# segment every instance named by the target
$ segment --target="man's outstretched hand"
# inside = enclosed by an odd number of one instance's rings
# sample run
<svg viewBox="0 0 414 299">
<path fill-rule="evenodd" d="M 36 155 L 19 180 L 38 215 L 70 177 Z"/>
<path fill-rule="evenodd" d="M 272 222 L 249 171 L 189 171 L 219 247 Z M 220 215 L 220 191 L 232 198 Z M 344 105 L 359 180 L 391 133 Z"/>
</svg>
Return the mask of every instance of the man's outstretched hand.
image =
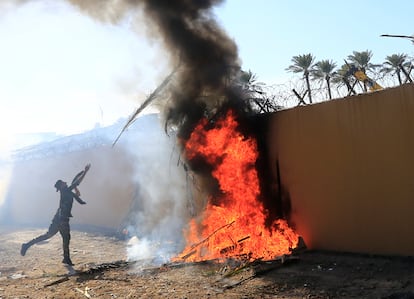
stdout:
<svg viewBox="0 0 414 299">
<path fill-rule="evenodd" d="M 90 169 L 91 165 L 89 162 L 85 167 L 85 173 Z"/>
</svg>

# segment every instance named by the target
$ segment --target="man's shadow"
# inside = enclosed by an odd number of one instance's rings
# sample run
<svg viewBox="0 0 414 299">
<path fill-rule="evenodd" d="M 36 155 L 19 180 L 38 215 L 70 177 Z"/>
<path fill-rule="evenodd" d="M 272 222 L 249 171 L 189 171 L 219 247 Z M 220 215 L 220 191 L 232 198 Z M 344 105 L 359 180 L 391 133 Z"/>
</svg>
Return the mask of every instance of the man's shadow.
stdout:
<svg viewBox="0 0 414 299">
<path fill-rule="evenodd" d="M 75 275 L 77 272 L 77 270 L 73 268 L 73 266 L 65 264 L 64 267 L 68 270 L 68 274 L 66 275 L 70 276 Z"/>
</svg>

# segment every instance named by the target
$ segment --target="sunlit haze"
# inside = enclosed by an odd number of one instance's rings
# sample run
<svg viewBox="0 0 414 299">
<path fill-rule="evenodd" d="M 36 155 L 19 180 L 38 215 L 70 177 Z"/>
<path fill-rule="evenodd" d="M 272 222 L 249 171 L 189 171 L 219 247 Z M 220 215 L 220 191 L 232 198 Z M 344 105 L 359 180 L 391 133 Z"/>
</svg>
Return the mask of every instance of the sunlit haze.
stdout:
<svg viewBox="0 0 414 299">
<path fill-rule="evenodd" d="M 372 51 L 371 63 L 380 65 L 392 54 L 405 54 L 413 58 L 414 44 L 410 39 L 381 37 L 382 34 L 411 35 L 414 31 L 409 25 L 414 4 L 407 0 L 382 3 L 352 0 L 343 2 L 311 1 L 231 0 L 223 1 L 85 0 L 0 0 L 0 222 L 15 225 L 46 225 L 55 210 L 59 196 L 54 187 L 57 178 L 68 181 L 88 164 L 93 165 L 80 191 L 88 206 L 81 208 L 76 202 L 73 208 L 74 224 L 110 228 L 123 238 L 129 238 L 128 255 L 131 260 L 147 259 L 156 253 L 161 264 L 185 249 L 179 258 L 195 261 L 221 258 L 229 248 L 233 257 L 237 246 L 237 255 L 262 260 L 270 260 L 288 253 L 298 245 L 299 237 L 287 221 L 272 221 L 291 213 L 291 201 L 290 178 L 282 180 L 279 171 L 289 167 L 269 160 L 273 153 L 266 143 L 273 138 L 265 127 L 273 123 L 264 118 L 244 119 L 249 103 L 262 104 L 236 82 L 241 70 L 251 72 L 256 83 L 264 83 L 264 95 L 277 105 L 290 108 L 297 103 L 295 84 L 304 82 L 302 73 L 287 72 L 294 56 L 310 54 L 318 61 L 331 60 L 339 67 L 355 52 Z M 153 107 L 149 105 L 124 134 L 117 146 L 113 146 L 126 122 L 159 86 L 165 86 Z M 221 112 L 230 107 L 236 108 L 221 120 Z M 186 240 L 181 232 L 190 224 Z M 286 129 L 282 120 L 276 134 Z M 192 244 L 203 244 L 207 242 L 195 251 Z M 328 99 L 321 94 L 319 102 Z M 295 104 L 289 106 L 279 100 Z"/>
<path fill-rule="evenodd" d="M 104 22 L 94 18 L 65 1 L 5 1 L 0 4 L 0 32 L 2 39 L 0 50 L 0 121 L 2 140 L 1 149 L 29 144 L 33 141 L 15 137 L 19 134 L 46 132 L 68 135 L 111 124 L 123 117 L 129 116 L 169 72 L 168 58 L 156 36 L 147 30 L 145 19 L 136 15 L 127 17 L 118 22 Z M 285 71 L 294 55 L 311 53 L 318 59 L 332 59 L 340 65 L 346 57 L 354 51 L 371 50 L 374 54 L 374 63 L 382 63 L 387 55 L 398 53 L 414 54 L 414 46 L 409 40 L 379 37 L 383 34 L 412 34 L 413 30 L 407 26 L 413 4 L 409 1 L 396 1 L 388 3 L 349 1 L 344 4 L 327 4 L 323 1 L 249 1 L 229 0 L 222 3 L 214 10 L 219 23 L 238 46 L 243 69 L 250 70 L 257 74 L 258 80 L 270 84 L 282 84 L 293 76 Z"/>
<path fill-rule="evenodd" d="M 164 73 L 167 63 L 158 57 L 162 51 L 158 49 L 156 44 L 132 28 L 128 20 L 116 25 L 101 23 L 82 13 L 72 6 L 62 1 L 33 1 L 23 5 L 0 6 L 0 32 L 2 39 L 0 50 L 0 123 L 3 147 L 22 140 L 16 134 L 44 132 L 53 132 L 57 134 L 72 134 L 111 124 L 120 118 L 130 115 L 152 90 L 157 85 L 159 77 Z"/>
</svg>

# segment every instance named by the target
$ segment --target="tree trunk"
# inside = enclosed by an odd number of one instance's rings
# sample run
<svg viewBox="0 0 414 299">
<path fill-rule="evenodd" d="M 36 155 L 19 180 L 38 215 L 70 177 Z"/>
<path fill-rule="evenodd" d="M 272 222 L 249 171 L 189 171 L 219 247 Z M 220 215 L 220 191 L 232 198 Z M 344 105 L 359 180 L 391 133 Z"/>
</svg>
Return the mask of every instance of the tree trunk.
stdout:
<svg viewBox="0 0 414 299">
<path fill-rule="evenodd" d="M 400 69 L 397 69 L 397 76 L 399 83 L 399 85 L 402 85 L 402 81 L 400 71 Z"/>
<path fill-rule="evenodd" d="M 307 86 L 308 93 L 309 103 L 312 104 L 312 101 L 311 92 L 309 78 L 309 73 L 306 73 L 305 76 L 305 78 Z"/>
<path fill-rule="evenodd" d="M 330 101 L 332 98 L 330 83 L 330 78 L 328 77 L 326 77 L 326 81 L 328 90 L 328 94 Z"/>
</svg>

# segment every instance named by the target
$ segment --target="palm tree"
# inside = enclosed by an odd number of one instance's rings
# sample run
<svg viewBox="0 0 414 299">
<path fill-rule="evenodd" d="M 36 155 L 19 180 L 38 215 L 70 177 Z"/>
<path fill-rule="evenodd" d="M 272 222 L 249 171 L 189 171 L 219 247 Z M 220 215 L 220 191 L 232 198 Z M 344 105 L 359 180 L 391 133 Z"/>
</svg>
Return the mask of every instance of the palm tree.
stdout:
<svg viewBox="0 0 414 299">
<path fill-rule="evenodd" d="M 258 82 L 258 76 L 250 70 L 246 71 L 241 70 L 238 79 L 238 83 L 246 94 L 251 108 L 255 111 L 260 113 L 264 113 L 273 112 L 282 109 L 282 106 L 276 104 L 274 97 L 269 97 L 264 90 L 265 84 L 261 82 Z"/>
<path fill-rule="evenodd" d="M 353 54 L 348 56 L 348 60 L 354 65 L 359 68 L 367 75 L 367 71 L 374 72 L 376 68 L 380 66 L 381 65 L 374 64 L 370 62 L 372 58 L 373 54 L 371 50 L 367 50 L 365 51 L 360 52 L 356 51 L 353 51 Z M 367 92 L 367 87 L 364 83 L 364 91 Z"/>
<path fill-rule="evenodd" d="M 389 74 L 393 75 L 396 74 L 398 79 L 399 85 L 403 84 L 401 76 L 401 72 L 404 71 L 403 68 L 411 66 L 409 61 L 407 61 L 408 55 L 404 54 L 400 53 L 402 54 L 394 54 L 386 57 L 382 67 L 381 70 L 384 74 Z"/>
<path fill-rule="evenodd" d="M 313 78 L 317 80 L 325 80 L 327 85 L 329 99 L 332 99 L 331 89 L 330 82 L 335 73 L 334 71 L 336 67 L 336 63 L 330 60 L 322 60 L 318 62 L 315 65 L 314 71 L 312 73 Z"/>
<path fill-rule="evenodd" d="M 312 103 L 312 99 L 311 92 L 309 76 L 310 74 L 313 70 L 315 57 L 312 54 L 308 53 L 310 54 L 306 54 L 294 56 L 291 60 L 294 63 L 285 70 L 295 73 L 303 73 L 303 76 L 306 82 L 309 101 L 311 103 Z"/>
<path fill-rule="evenodd" d="M 241 70 L 239 77 L 239 81 L 242 86 L 242 89 L 251 93 L 257 93 L 261 94 L 263 92 L 262 89 L 263 83 L 257 81 L 257 75 L 250 70 L 246 71 Z"/>
<path fill-rule="evenodd" d="M 343 64 L 338 71 L 335 72 L 333 77 L 332 78 L 332 83 L 336 84 L 340 89 L 342 86 L 346 86 L 347 90 L 347 95 L 350 95 L 351 93 L 356 94 L 356 93 L 353 88 L 355 84 L 356 80 L 351 76 L 349 72 L 350 68 L 349 64 Z"/>
</svg>

